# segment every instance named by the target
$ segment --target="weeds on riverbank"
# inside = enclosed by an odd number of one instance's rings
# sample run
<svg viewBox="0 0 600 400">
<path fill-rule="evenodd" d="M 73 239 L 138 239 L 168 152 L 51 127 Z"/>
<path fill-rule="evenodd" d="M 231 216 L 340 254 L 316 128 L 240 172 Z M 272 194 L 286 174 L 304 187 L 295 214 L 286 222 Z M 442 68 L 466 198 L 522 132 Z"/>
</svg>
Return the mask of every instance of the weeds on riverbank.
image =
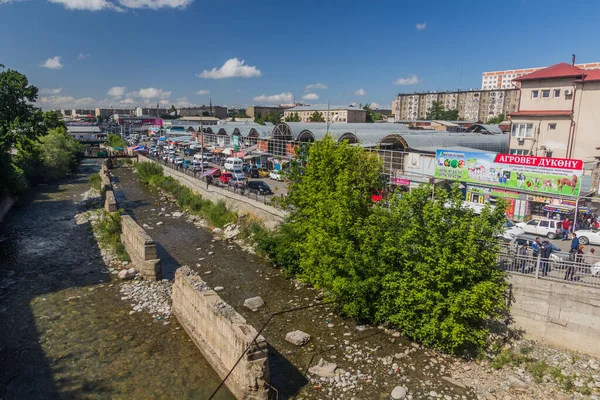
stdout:
<svg viewBox="0 0 600 400">
<path fill-rule="evenodd" d="M 89 183 L 92 188 L 93 189 L 99 192 L 101 191 L 101 186 L 102 180 L 99 174 L 93 174 L 95 175 L 91 175 L 88 180 Z"/>
<path fill-rule="evenodd" d="M 112 212 L 108 212 L 103 209 L 98 211 L 98 219 L 92 224 L 94 232 L 97 238 L 99 243 L 102 247 L 111 249 L 115 254 L 118 260 L 130 262 L 131 260 L 123 244 L 120 239 L 121 229 L 121 218 L 120 211 Z"/>
<path fill-rule="evenodd" d="M 228 209 L 223 201 L 218 201 L 216 204 L 203 198 L 185 186 L 181 185 L 175 178 L 164 176 L 162 166 L 154 163 L 146 162 L 137 163 L 135 168 L 136 174 L 141 182 L 162 190 L 168 193 L 174 197 L 181 208 L 189 211 L 191 213 L 203 217 L 213 225 L 220 228 L 237 219 L 237 213 L 233 212 Z"/>
</svg>

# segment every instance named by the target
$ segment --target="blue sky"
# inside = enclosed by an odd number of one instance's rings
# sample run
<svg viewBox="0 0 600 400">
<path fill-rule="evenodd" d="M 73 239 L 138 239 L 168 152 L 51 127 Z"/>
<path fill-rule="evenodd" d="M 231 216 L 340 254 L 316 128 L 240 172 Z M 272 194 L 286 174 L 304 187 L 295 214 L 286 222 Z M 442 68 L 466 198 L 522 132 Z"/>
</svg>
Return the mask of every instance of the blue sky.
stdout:
<svg viewBox="0 0 600 400">
<path fill-rule="evenodd" d="M 213 104 L 233 106 L 280 103 L 294 98 L 311 104 L 322 103 L 342 104 L 375 102 L 388 107 L 398 92 L 479 88 L 483 71 L 550 65 L 562 61 L 570 61 L 571 53 L 576 53 L 578 62 L 600 61 L 599 25 L 600 2 L 587 2 L 579 8 L 558 0 L 444 1 L 403 2 L 399 1 L 284 1 L 118 0 L 0 0 L 0 63 L 26 74 L 31 82 L 43 90 L 40 104 L 45 108 L 154 105 L 159 101 L 166 105 L 208 104 L 211 97 Z M 319 83 L 321 87 L 305 88 Z"/>
</svg>

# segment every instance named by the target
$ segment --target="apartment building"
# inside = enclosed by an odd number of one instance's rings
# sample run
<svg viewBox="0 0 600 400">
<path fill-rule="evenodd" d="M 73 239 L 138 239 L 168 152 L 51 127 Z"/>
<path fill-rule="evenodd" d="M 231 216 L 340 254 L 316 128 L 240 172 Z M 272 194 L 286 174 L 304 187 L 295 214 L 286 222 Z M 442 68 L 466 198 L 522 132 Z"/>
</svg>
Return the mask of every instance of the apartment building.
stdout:
<svg viewBox="0 0 600 400">
<path fill-rule="evenodd" d="M 160 117 L 167 114 L 168 112 L 169 111 L 165 108 L 149 107 L 137 107 L 134 111 L 134 115 L 138 116 L 138 117 L 146 115 L 151 116 Z"/>
<path fill-rule="evenodd" d="M 311 106 L 299 106 L 287 109 L 284 110 L 284 118 L 298 114 L 302 122 L 310 122 L 310 117 L 316 112 L 318 112 L 326 122 L 351 123 L 362 123 L 366 122 L 366 111 L 359 107 L 351 106 L 337 106 L 317 105 Z"/>
<path fill-rule="evenodd" d="M 227 119 L 227 108 L 219 106 L 206 106 L 180 108 L 178 111 L 178 115 L 181 117 L 196 116 L 209 116 L 216 117 L 220 119 Z"/>
<path fill-rule="evenodd" d="M 284 109 L 283 107 L 271 106 L 249 106 L 246 110 L 246 114 L 250 117 L 255 118 L 261 116 L 265 116 L 266 114 L 273 113 L 283 113 Z"/>
<path fill-rule="evenodd" d="M 107 118 L 114 114 L 128 114 L 132 115 L 135 111 L 132 109 L 126 109 L 104 108 L 96 108 L 95 111 L 95 116 L 97 117 L 99 116 L 103 118 Z"/>
<path fill-rule="evenodd" d="M 457 109 L 460 120 L 486 122 L 491 118 L 517 110 L 520 92 L 516 89 L 503 89 L 501 90 L 461 91 L 443 92 L 432 92 L 405 94 L 398 94 L 392 105 L 396 121 L 409 120 L 425 120 L 434 101 L 441 102 L 446 110 Z"/>
<path fill-rule="evenodd" d="M 600 144 L 598 137 L 600 129 L 600 70 L 587 70 L 565 63 L 560 63 L 514 79 L 520 84 L 521 100 L 518 110 L 508 115 L 512 122 L 510 149 L 512 154 L 581 159 L 585 161 L 593 161 L 600 153 L 597 149 Z"/>
<path fill-rule="evenodd" d="M 518 81 L 513 81 L 516 79 L 524 75 L 538 71 L 548 67 L 536 67 L 534 68 L 525 68 L 509 70 L 485 72 L 482 73 L 482 84 L 481 88 L 485 90 L 498 89 L 506 89 L 518 87 Z M 576 64 L 574 65 L 581 69 L 600 69 L 600 62 Z"/>
</svg>

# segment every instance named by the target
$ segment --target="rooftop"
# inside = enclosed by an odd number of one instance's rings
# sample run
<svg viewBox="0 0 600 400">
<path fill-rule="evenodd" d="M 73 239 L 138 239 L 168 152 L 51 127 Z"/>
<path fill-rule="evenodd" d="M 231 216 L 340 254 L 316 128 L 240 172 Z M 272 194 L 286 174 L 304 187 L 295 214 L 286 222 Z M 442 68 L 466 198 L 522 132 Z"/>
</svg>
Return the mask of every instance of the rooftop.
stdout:
<svg viewBox="0 0 600 400">
<path fill-rule="evenodd" d="M 573 78 L 583 76 L 588 72 L 572 65 L 562 62 L 546 68 L 518 77 L 512 80 L 518 82 L 523 81 L 560 78 Z"/>
<path fill-rule="evenodd" d="M 568 110 L 530 110 L 526 111 L 521 111 L 509 113 L 509 116 L 537 116 L 541 117 L 548 116 L 570 116 L 572 113 Z"/>
</svg>

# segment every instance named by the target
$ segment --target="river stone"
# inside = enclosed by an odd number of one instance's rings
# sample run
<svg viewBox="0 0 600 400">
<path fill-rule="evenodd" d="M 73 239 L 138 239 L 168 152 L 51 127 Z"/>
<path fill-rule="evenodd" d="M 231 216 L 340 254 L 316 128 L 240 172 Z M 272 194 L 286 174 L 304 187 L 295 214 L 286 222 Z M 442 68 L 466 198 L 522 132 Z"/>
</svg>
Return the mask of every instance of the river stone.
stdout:
<svg viewBox="0 0 600 400">
<path fill-rule="evenodd" d="M 222 286 L 216 286 L 215 288 L 214 286 L 214 291 L 217 292 L 224 290 L 224 287 Z"/>
<path fill-rule="evenodd" d="M 464 389 L 466 386 L 460 382 L 456 380 L 451 377 L 447 376 L 443 376 L 442 379 L 451 384 Z"/>
<path fill-rule="evenodd" d="M 255 310 L 261 307 L 265 304 L 263 299 L 259 296 L 255 297 L 249 298 L 244 301 L 244 306 L 250 309 Z"/>
<path fill-rule="evenodd" d="M 335 377 L 335 369 L 337 368 L 337 364 L 328 362 L 322 358 L 321 358 L 317 365 L 309 368 L 308 372 L 312 374 L 317 375 L 321 377 Z"/>
<path fill-rule="evenodd" d="M 231 226 L 227 226 L 223 232 L 223 234 L 224 238 L 229 240 L 234 238 L 240 234 L 240 229 L 236 226 L 238 225 L 229 225 Z"/>
<path fill-rule="evenodd" d="M 391 395 L 392 399 L 396 400 L 403 399 L 405 398 L 407 393 L 407 389 L 401 386 L 396 386 L 391 393 Z"/>
<path fill-rule="evenodd" d="M 509 376 L 508 381 L 509 379 L 509 387 L 517 391 L 526 391 L 529 386 L 527 383 L 513 376 Z"/>
<path fill-rule="evenodd" d="M 295 330 L 297 331 L 293 331 L 286 334 L 285 340 L 295 345 L 300 346 L 301 346 L 307 343 L 310 339 L 310 335 L 306 333 L 299 330 Z"/>
<path fill-rule="evenodd" d="M 221 234 L 223 230 L 220 228 L 214 228 L 212 231 L 213 234 Z"/>
<path fill-rule="evenodd" d="M 173 218 L 178 218 L 182 216 L 183 214 L 180 212 L 174 212 L 172 215 Z"/>
<path fill-rule="evenodd" d="M 121 270 L 118 274 L 118 276 L 120 279 L 127 280 L 135 278 L 136 272 L 134 268 L 131 268 L 126 270 Z"/>
</svg>

